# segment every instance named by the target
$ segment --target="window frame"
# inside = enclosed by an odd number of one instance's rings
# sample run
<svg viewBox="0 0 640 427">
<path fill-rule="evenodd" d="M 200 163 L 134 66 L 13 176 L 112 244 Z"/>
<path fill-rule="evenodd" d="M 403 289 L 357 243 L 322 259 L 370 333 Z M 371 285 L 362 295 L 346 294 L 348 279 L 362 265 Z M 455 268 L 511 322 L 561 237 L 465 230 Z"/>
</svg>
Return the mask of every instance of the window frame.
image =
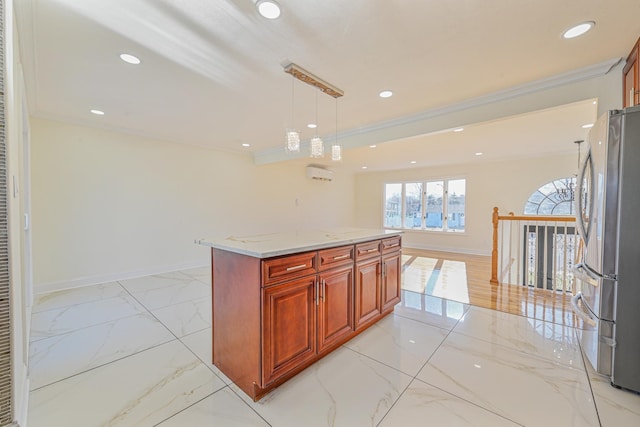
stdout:
<svg viewBox="0 0 640 427">
<path fill-rule="evenodd" d="M 384 182 L 382 188 L 382 228 L 386 229 L 433 233 L 442 233 L 452 235 L 462 235 L 467 233 L 466 219 L 467 213 L 467 182 L 468 180 L 466 176 L 453 176 L 449 177 L 437 177 L 414 180 L 392 181 Z M 465 198 L 464 209 L 465 225 L 463 230 L 450 229 L 448 224 L 449 212 L 449 181 L 464 180 L 465 190 Z M 427 206 L 427 183 L 442 182 L 443 186 L 442 213 L 442 228 L 430 228 L 426 227 Z M 406 184 L 422 184 L 421 205 L 421 227 L 407 227 L 406 220 Z M 400 216 L 401 221 L 399 227 L 389 226 L 386 223 L 387 205 L 387 185 L 401 185 Z"/>
</svg>

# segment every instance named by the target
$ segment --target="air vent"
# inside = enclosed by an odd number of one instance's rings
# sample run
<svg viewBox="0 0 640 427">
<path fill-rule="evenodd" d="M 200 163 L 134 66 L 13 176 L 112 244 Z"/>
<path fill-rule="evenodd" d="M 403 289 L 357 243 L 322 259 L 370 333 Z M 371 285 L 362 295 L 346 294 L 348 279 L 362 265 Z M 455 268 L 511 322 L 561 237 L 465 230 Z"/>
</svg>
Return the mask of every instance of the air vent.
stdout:
<svg viewBox="0 0 640 427">
<path fill-rule="evenodd" d="M 326 181 L 332 181 L 333 177 L 333 172 L 327 169 L 315 166 L 307 166 L 307 177 L 315 180 Z"/>
</svg>

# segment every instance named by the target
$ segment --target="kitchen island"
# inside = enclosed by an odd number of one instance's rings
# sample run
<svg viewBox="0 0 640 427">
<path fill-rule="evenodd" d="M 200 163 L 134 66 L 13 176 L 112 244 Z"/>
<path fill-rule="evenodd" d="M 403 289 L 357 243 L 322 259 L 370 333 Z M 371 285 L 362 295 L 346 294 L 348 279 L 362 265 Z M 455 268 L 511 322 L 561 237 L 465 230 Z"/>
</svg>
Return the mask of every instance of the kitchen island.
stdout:
<svg viewBox="0 0 640 427">
<path fill-rule="evenodd" d="M 401 270 L 401 231 L 342 228 L 338 229 L 270 234 L 214 240 L 201 239 L 197 243 L 212 247 L 212 329 L 213 363 L 252 399 L 257 400 L 270 391 L 387 315 L 400 300 Z"/>
</svg>

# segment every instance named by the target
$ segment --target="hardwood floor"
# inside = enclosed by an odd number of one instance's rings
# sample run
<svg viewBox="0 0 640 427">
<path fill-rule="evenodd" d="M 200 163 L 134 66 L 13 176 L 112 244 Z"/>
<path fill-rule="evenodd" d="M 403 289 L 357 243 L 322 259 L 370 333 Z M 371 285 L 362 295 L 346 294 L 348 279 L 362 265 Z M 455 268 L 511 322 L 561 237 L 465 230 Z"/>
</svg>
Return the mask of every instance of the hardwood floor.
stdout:
<svg viewBox="0 0 640 427">
<path fill-rule="evenodd" d="M 402 258 L 403 270 L 402 285 L 403 289 L 491 309 L 570 326 L 580 326 L 581 322 L 571 311 L 570 295 L 547 290 L 515 285 L 492 285 L 489 281 L 490 277 L 491 257 L 404 248 Z"/>
</svg>

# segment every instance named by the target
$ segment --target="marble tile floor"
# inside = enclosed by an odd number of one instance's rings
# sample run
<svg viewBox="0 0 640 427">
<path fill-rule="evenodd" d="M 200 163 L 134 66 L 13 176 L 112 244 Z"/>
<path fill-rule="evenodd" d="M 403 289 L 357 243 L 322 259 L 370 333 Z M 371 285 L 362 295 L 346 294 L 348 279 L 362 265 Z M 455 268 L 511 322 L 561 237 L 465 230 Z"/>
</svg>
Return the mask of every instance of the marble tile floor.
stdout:
<svg viewBox="0 0 640 427">
<path fill-rule="evenodd" d="M 422 425 L 453 426 L 640 426 L 640 396 L 613 388 L 584 363 L 573 327 L 507 313 L 404 290 L 402 301 L 389 316 L 255 403 L 211 364 L 211 322 L 208 268 L 202 268 L 39 295 L 34 308 L 30 363 L 31 386 L 28 423 L 29 427 L 154 426 L 283 426 L 405 426 Z"/>
</svg>

